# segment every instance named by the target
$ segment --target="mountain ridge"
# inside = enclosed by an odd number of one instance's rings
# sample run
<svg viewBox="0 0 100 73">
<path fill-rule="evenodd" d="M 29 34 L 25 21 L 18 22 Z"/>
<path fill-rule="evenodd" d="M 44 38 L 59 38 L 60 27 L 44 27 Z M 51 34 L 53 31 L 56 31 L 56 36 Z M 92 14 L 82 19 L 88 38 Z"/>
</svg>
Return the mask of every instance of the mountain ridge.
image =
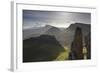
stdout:
<svg viewBox="0 0 100 73">
<path fill-rule="evenodd" d="M 91 33 L 91 28 L 90 24 L 78 23 L 74 23 L 70 24 L 71 25 L 67 28 L 62 30 L 59 30 L 61 29 L 50 25 L 45 25 L 45 26 L 35 30 L 33 28 L 32 32 L 30 29 L 31 32 L 28 32 L 32 34 L 31 35 L 30 34 L 28 38 L 27 36 L 27 39 L 33 37 L 37 37 L 41 35 L 51 35 L 55 36 L 55 38 L 59 41 L 61 45 L 65 46 L 65 45 L 69 47 L 70 47 L 70 43 L 72 42 L 75 31 L 76 28 L 79 27 L 83 30 L 82 31 L 83 36 L 86 36 L 90 31 Z M 23 34 L 24 36 L 26 35 L 24 34 Z"/>
</svg>

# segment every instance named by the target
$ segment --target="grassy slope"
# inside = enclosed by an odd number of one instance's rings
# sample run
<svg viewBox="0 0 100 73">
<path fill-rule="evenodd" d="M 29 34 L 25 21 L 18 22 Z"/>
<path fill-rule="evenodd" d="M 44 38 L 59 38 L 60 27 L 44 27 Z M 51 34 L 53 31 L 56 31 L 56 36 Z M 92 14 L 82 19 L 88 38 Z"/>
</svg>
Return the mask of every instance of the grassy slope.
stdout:
<svg viewBox="0 0 100 73">
<path fill-rule="evenodd" d="M 69 53 L 69 49 L 67 47 L 63 47 L 65 48 L 65 51 L 60 53 L 56 59 L 54 60 L 58 61 L 61 61 L 68 60 Z"/>
<path fill-rule="evenodd" d="M 66 50 L 64 50 L 64 49 L 55 38 L 55 37 L 50 36 L 46 35 L 42 35 L 42 36 L 34 38 L 31 38 L 23 41 L 23 62 L 31 62 L 46 61 L 52 61 L 57 58 L 60 53 Z"/>
</svg>

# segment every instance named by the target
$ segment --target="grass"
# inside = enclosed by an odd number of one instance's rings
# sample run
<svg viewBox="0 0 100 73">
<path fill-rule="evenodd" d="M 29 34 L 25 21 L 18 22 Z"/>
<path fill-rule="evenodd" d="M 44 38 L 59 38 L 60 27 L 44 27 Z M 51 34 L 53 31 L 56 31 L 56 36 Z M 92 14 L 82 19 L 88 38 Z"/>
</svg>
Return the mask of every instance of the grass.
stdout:
<svg viewBox="0 0 100 73">
<path fill-rule="evenodd" d="M 69 49 L 67 47 L 63 47 L 65 48 L 65 51 L 60 53 L 56 59 L 54 60 L 58 61 L 61 61 L 68 60 L 69 54 Z"/>
<path fill-rule="evenodd" d="M 57 61 L 61 61 L 68 60 L 70 50 L 68 49 L 70 48 L 64 47 L 65 51 L 61 52 L 57 57 L 55 60 Z M 86 56 L 87 50 L 85 46 L 83 49 L 84 59 L 87 59 L 87 54 Z"/>
<path fill-rule="evenodd" d="M 85 46 L 83 49 L 84 59 L 87 59 L 87 48 Z"/>
</svg>

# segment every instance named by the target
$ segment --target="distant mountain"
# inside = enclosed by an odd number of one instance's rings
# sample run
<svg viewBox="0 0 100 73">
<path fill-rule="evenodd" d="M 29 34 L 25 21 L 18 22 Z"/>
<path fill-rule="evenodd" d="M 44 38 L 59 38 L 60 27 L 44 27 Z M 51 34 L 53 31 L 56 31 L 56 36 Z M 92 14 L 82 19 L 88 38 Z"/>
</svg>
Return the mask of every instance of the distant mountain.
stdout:
<svg viewBox="0 0 100 73">
<path fill-rule="evenodd" d="M 45 32 L 49 29 L 53 27 L 54 26 L 47 25 L 43 27 L 34 28 L 23 30 L 23 39 L 28 39 L 32 37 L 37 37 L 43 34 L 45 33 L 43 32 Z"/>
<path fill-rule="evenodd" d="M 45 32 L 44 34 L 48 35 L 52 35 L 56 37 L 55 38 L 59 41 L 59 43 L 63 46 L 64 43 L 62 42 L 65 41 L 66 38 L 64 32 L 66 31 L 62 28 L 58 28 L 53 26 L 54 27 L 52 27 Z"/>
<path fill-rule="evenodd" d="M 24 40 L 23 43 L 23 62 L 32 62 L 47 61 L 51 61 L 55 59 L 56 59 L 56 58 L 61 52 L 66 51 L 64 49 L 59 43 L 54 36 L 46 35 L 42 35 L 38 37 L 33 37 L 29 39 Z"/>
<path fill-rule="evenodd" d="M 51 28 L 47 30 L 44 34 L 53 35 L 59 34 L 61 32 L 59 28 L 53 27 L 51 27 Z"/>
<path fill-rule="evenodd" d="M 45 25 L 44 29 L 45 28 L 49 29 L 53 27 L 55 27 L 50 25 Z"/>
</svg>

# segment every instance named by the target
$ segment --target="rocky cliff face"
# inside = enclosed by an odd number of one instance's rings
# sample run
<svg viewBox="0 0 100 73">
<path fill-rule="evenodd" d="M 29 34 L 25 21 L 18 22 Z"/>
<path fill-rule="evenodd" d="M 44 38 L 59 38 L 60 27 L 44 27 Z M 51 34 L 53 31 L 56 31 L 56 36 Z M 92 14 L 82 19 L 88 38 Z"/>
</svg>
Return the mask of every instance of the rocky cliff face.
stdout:
<svg viewBox="0 0 100 73">
<path fill-rule="evenodd" d="M 66 33 L 66 40 L 65 38 L 66 42 L 65 42 L 69 47 L 70 48 L 71 48 L 70 45 L 72 42 L 74 38 L 75 32 L 77 27 L 81 28 L 82 34 L 83 38 L 84 37 L 91 31 L 91 27 L 90 24 L 78 23 L 74 23 L 72 24 L 64 31 L 66 31 L 65 35 Z"/>
<path fill-rule="evenodd" d="M 71 48 L 70 59 L 74 60 L 75 58 L 75 60 L 82 59 L 83 59 L 83 55 L 82 51 L 83 47 L 83 42 L 82 37 L 83 39 L 82 30 L 80 27 L 77 27 L 75 31 L 75 33 L 73 41 L 71 45 Z"/>
<path fill-rule="evenodd" d="M 85 36 L 85 45 L 87 49 L 87 59 L 91 59 L 91 34 L 89 32 L 89 34 Z"/>
</svg>

